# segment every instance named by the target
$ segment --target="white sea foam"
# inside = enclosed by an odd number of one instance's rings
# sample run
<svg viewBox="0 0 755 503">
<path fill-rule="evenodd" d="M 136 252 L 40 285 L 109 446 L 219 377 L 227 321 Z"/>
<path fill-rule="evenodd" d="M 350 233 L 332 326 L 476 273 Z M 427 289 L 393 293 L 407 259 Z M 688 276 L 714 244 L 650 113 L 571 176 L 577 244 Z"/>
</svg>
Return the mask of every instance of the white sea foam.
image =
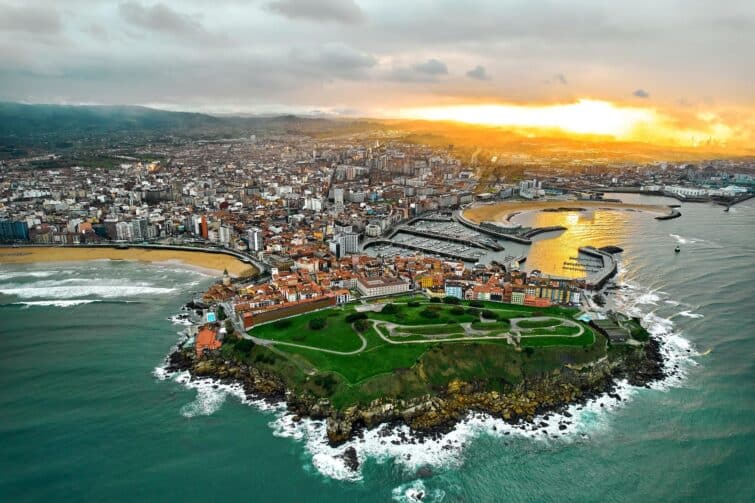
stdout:
<svg viewBox="0 0 755 503">
<path fill-rule="evenodd" d="M 113 298 L 163 294 L 174 292 L 176 288 L 170 288 L 134 285 L 114 285 L 89 284 L 83 285 L 22 287 L 0 287 L 0 294 L 13 295 L 23 299 L 41 298 L 64 299 L 69 299 L 94 296 L 102 298 Z"/>
<path fill-rule="evenodd" d="M 440 489 L 436 489 L 428 490 L 422 480 L 417 480 L 398 486 L 392 490 L 392 500 L 402 503 L 431 502 L 437 502 L 442 501 L 445 497 L 445 492 Z"/>
<path fill-rule="evenodd" d="M 651 292 L 647 292 L 638 296 L 635 301 L 638 304 L 643 304 L 656 305 L 660 300 L 660 296 L 655 293 Z"/>
<path fill-rule="evenodd" d="M 175 315 L 169 318 L 170 321 L 175 325 L 189 326 L 193 325 L 192 321 L 184 316 L 186 316 L 187 315 L 183 315 L 179 314 L 180 315 Z"/>
<path fill-rule="evenodd" d="M 76 299 L 66 300 L 60 299 L 58 300 L 27 301 L 13 303 L 17 305 L 34 306 L 68 307 L 71 307 L 84 304 L 88 304 L 96 302 L 100 302 L 95 299 Z"/>
<path fill-rule="evenodd" d="M 70 272 L 60 271 L 15 271 L 11 272 L 0 273 L 0 281 L 22 278 L 44 278 L 56 275 L 63 273 L 70 274 Z"/>
<path fill-rule="evenodd" d="M 703 315 L 698 313 L 694 313 L 688 310 L 686 310 L 679 313 L 677 313 L 681 316 L 697 319 L 698 318 L 702 318 L 705 316 Z"/>
</svg>

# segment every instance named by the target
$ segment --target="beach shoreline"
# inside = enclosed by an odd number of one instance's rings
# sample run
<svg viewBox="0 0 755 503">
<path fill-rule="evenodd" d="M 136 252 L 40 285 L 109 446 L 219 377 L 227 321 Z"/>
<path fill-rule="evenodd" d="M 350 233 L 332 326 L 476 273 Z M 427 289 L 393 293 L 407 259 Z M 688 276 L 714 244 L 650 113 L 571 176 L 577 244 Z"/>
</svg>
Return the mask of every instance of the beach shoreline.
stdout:
<svg viewBox="0 0 755 503">
<path fill-rule="evenodd" d="M 218 253 L 210 253 L 202 251 L 149 249 L 132 247 L 127 249 L 121 249 L 113 247 L 34 247 L 6 247 L 0 248 L 0 264 L 24 264 L 54 262 L 81 262 L 95 260 L 121 260 L 162 264 L 178 264 L 199 269 L 210 274 L 219 275 L 226 269 L 231 277 L 250 276 L 257 272 L 256 268 L 229 255 Z"/>
</svg>

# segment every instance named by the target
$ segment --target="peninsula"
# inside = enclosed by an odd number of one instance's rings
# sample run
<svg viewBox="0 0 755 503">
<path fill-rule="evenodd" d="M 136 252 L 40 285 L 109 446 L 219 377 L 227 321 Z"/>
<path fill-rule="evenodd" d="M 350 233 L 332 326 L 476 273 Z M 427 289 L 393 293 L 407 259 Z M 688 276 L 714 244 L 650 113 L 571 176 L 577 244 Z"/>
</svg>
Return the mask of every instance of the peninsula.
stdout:
<svg viewBox="0 0 755 503">
<path fill-rule="evenodd" d="M 421 438 L 446 431 L 472 411 L 487 413 L 513 423 L 533 421 L 535 417 L 610 391 L 620 378 L 640 386 L 665 376 L 658 346 L 636 319 L 614 313 L 593 322 L 579 308 L 542 302 L 512 303 L 412 293 L 353 301 L 300 304 L 297 313 L 281 312 L 287 316 L 269 316 L 278 310 L 259 309 L 243 312 L 221 298 L 224 291 L 256 289 L 259 301 L 263 290 L 290 283 L 293 275 L 273 276 L 272 285 L 232 286 L 228 280 L 211 288 L 203 302 L 189 304 L 190 311 L 214 322 L 202 324 L 197 333 L 181 342 L 167 360 L 168 371 L 189 371 L 193 377 L 240 383 L 249 396 L 286 404 L 295 421 L 305 417 L 326 420 L 329 443 L 338 446 L 363 430 L 384 423 L 405 423 Z"/>
</svg>

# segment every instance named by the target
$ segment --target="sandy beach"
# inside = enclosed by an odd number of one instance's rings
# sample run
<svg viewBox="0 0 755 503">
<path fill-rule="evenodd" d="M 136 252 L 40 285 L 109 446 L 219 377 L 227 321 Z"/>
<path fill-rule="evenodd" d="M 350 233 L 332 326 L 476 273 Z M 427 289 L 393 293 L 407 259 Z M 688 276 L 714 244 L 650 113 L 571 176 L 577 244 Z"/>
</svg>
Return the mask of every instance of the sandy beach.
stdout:
<svg viewBox="0 0 755 503">
<path fill-rule="evenodd" d="M 626 204 L 622 203 L 599 201 L 587 201 L 544 200 L 540 201 L 514 201 L 475 206 L 464 211 L 464 217 L 478 223 L 484 221 L 495 221 L 499 222 L 507 219 L 511 214 L 529 211 L 537 211 L 545 209 L 570 208 L 581 208 L 587 210 L 601 209 L 643 211 L 665 215 L 669 215 L 672 211 L 671 207 L 660 205 Z"/>
<path fill-rule="evenodd" d="M 11 263 L 16 264 L 46 262 L 63 262 L 97 260 L 119 260 L 140 261 L 156 263 L 180 263 L 189 266 L 204 269 L 212 273 L 222 274 L 223 270 L 227 269 L 230 275 L 235 277 L 252 275 L 257 270 L 253 267 L 227 254 L 174 250 L 144 249 L 136 248 L 120 249 L 105 247 L 100 248 L 46 247 L 10 247 L 0 249 L 0 263 Z"/>
</svg>

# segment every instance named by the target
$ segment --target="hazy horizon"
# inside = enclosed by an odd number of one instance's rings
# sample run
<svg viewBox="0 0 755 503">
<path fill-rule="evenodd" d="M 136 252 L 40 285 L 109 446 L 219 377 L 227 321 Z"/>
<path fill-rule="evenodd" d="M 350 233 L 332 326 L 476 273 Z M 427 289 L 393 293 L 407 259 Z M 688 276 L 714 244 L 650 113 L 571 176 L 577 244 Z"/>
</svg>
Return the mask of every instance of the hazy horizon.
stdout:
<svg viewBox="0 0 755 503">
<path fill-rule="evenodd" d="M 0 0 L 0 63 L 0 100 L 31 103 L 90 105 L 137 105 L 166 110 L 238 115 L 298 114 L 335 117 L 412 118 L 531 128 L 556 128 L 568 133 L 609 135 L 621 140 L 692 146 L 705 142 L 735 148 L 752 144 L 755 128 L 755 65 L 750 64 L 755 46 L 755 8 L 747 1 L 682 0 L 599 3 L 588 1 L 482 1 L 466 4 L 444 0 L 409 2 L 366 0 L 219 0 L 215 2 L 132 0 L 105 3 L 92 0 L 73 0 L 69 2 Z"/>
</svg>

